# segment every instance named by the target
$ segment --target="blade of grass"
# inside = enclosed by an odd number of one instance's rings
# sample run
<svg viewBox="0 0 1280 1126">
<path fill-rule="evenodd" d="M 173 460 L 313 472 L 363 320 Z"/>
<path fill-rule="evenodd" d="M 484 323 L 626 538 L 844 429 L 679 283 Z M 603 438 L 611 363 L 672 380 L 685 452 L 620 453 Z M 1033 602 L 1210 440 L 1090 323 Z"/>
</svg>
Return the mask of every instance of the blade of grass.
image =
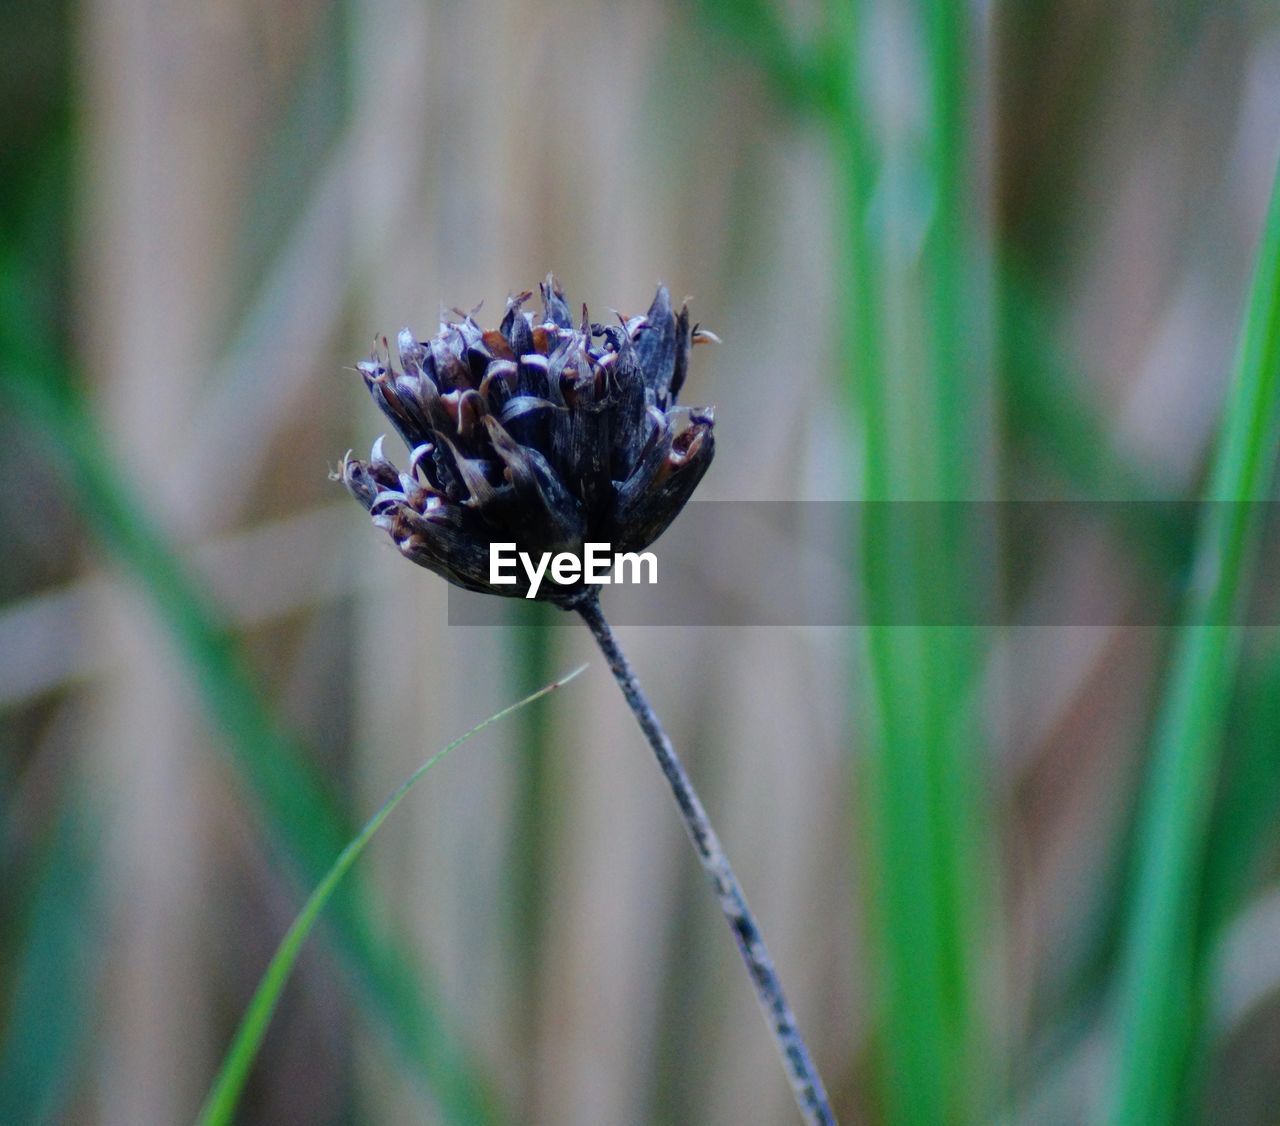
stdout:
<svg viewBox="0 0 1280 1126">
<path fill-rule="evenodd" d="M 1013 435 L 1052 466 L 1081 497 L 1124 500 L 1159 499 L 1153 482 L 1140 469 L 1123 458 L 1106 431 L 1104 415 L 1087 397 L 1079 379 L 1057 353 L 1047 303 L 1034 291 L 1030 271 L 1005 260 L 1001 282 L 1001 375 L 1006 383 L 1007 423 Z"/>
<path fill-rule="evenodd" d="M 518 985 L 519 1008 L 515 1015 L 517 1032 L 524 1042 L 535 1043 L 543 1016 L 538 987 L 548 907 L 551 900 L 545 878 L 554 836 L 553 740 L 549 713 L 541 709 L 526 714 L 521 721 L 516 759 L 515 808 L 506 869 L 514 909 L 508 934 L 509 952 Z M 519 639 L 512 647 L 513 663 L 509 676 L 515 691 L 526 692 L 551 676 L 554 630 L 546 621 L 546 611 L 559 612 L 546 605 L 523 603 L 510 607 L 510 620 Z M 523 1078 L 523 1089 L 530 1094 L 535 1087 L 534 1064 L 537 1052 L 530 1052 L 527 1073 Z"/>
<path fill-rule="evenodd" d="M 1206 945 L 1216 940 L 1233 913 L 1240 909 L 1252 886 L 1264 875 L 1258 862 L 1268 848 L 1275 848 L 1280 827 L 1280 753 L 1276 750 L 1280 728 L 1280 652 L 1273 643 L 1256 669 L 1242 678 L 1239 706 L 1228 729 L 1233 761 L 1226 764 L 1206 857 L 1203 895 L 1200 901 L 1201 943 Z"/>
<path fill-rule="evenodd" d="M 965 599 L 982 596 L 971 529 L 956 523 L 959 505 L 933 504 L 933 523 L 901 519 L 911 502 L 970 499 L 982 494 L 989 411 L 978 234 L 973 226 L 968 135 L 968 27 L 961 9 L 945 4 L 920 5 L 931 93 L 929 125 L 922 137 L 873 139 L 861 57 L 862 5 L 831 4 L 827 16 L 832 69 L 841 79 L 839 109 L 830 122 L 841 196 L 842 271 L 850 292 L 851 344 L 847 380 L 855 429 L 864 449 L 863 488 L 867 504 L 858 556 L 862 594 L 873 622 L 862 634 L 867 681 L 866 781 L 861 807 L 868 839 L 869 924 L 876 958 L 887 1119 L 899 1122 L 963 1121 L 977 1118 L 993 1068 L 983 1003 L 985 914 L 994 902 L 982 807 L 974 687 L 983 640 L 979 631 L 928 624 L 955 619 Z M 916 229 L 924 231 L 923 251 L 912 249 Z"/>
<path fill-rule="evenodd" d="M 921 732 L 914 731 L 915 707 L 900 713 L 896 701 L 909 695 L 903 688 L 919 683 L 917 639 L 907 632 L 872 626 L 864 631 L 862 663 L 872 674 L 862 700 L 866 714 L 866 793 L 860 806 L 868 855 L 867 927 L 874 957 L 875 1017 L 883 1042 L 882 1085 L 886 1121 L 943 1121 L 946 1045 L 938 964 L 939 924 L 935 899 L 928 813 L 919 798 L 928 791 L 920 754 Z M 864 485 L 869 500 L 889 499 L 888 462 L 878 454 L 890 439 L 884 395 L 888 377 L 878 282 L 880 250 L 867 223 L 875 186 L 873 155 L 857 84 L 861 70 L 856 56 L 860 30 L 856 5 L 833 5 L 831 43 L 838 43 L 850 89 L 840 121 L 833 122 L 836 167 L 842 181 L 843 272 L 851 291 L 853 357 L 848 382 L 852 417 L 865 428 Z M 897 541 L 885 535 L 874 548 L 875 527 L 869 521 L 863 533 L 862 593 L 870 604 L 884 606 L 891 593 L 885 582 L 894 574 L 910 574 L 908 558 L 897 558 Z M 894 887 L 922 889 L 920 895 L 893 895 Z"/>
<path fill-rule="evenodd" d="M 230 1123 L 242 1090 L 281 995 L 305 941 L 343 876 L 347 873 L 389 815 L 431 767 L 482 730 L 570 682 L 587 667 L 582 666 L 480 722 L 425 761 L 393 793 L 346 846 L 309 897 L 282 940 L 252 998 L 197 1121 L 203 1126 L 220 1126 Z"/>
<path fill-rule="evenodd" d="M 25 151 L 16 166 L 23 173 L 4 182 L 9 215 L 0 252 L 0 402 L 52 442 L 51 468 L 63 474 L 71 503 L 78 505 L 90 532 L 149 598 L 173 638 L 233 765 L 257 800 L 266 828 L 307 885 L 318 879 L 350 834 L 337 802 L 310 766 L 297 743 L 278 727 L 212 605 L 132 494 L 103 445 L 95 419 L 74 383 L 59 344 L 70 337 L 66 306 L 71 170 L 76 166 L 64 83 L 58 83 L 57 111 L 35 157 Z M 372 931 L 358 879 L 346 882 L 330 913 L 336 946 L 357 983 L 356 998 L 437 1106 L 443 1120 L 453 1123 L 489 1122 L 497 1116 L 491 1086 L 456 1034 L 446 1034 L 447 1021 L 426 966 L 400 943 Z"/>
<path fill-rule="evenodd" d="M 11 318 L 1 319 L 0 396 L 53 443 L 53 465 L 68 481 L 68 495 L 104 546 L 138 582 L 176 642 L 211 719 L 221 730 L 234 764 L 256 796 L 272 834 L 308 885 L 321 877 L 349 836 L 336 801 L 305 761 L 298 745 L 276 725 L 217 615 L 164 538 L 134 500 L 100 440 L 96 419 L 53 361 L 15 341 Z M 370 931 L 357 884 L 340 896 L 334 912 L 338 947 L 361 987 L 357 995 L 436 1101 L 447 1121 L 468 1124 L 494 1120 L 494 1097 L 480 1068 L 461 1047 L 461 1037 L 451 1033 L 426 967 L 393 942 Z"/>
<path fill-rule="evenodd" d="M 1196 921 L 1196 946 L 1212 961 L 1225 932 L 1267 870 L 1263 863 L 1280 842 L 1280 762 L 1276 735 L 1280 730 L 1280 652 L 1273 643 L 1261 654 L 1257 668 L 1243 670 L 1226 735 L 1230 761 L 1224 761 L 1207 847 Z M 1033 1027 L 1052 1024 L 1047 1014 L 1057 1014 L 1056 1027 L 1044 1034 L 1040 1055 L 1047 1063 L 1029 1068 L 1024 1102 L 1030 1106 L 1053 1106 L 1052 1086 L 1058 1076 L 1075 1072 L 1090 1042 L 1099 1042 L 1105 1022 L 1108 989 L 1112 988 L 1130 889 L 1136 874 L 1122 860 L 1133 855 L 1134 818 L 1126 820 L 1101 883 L 1103 889 L 1089 909 L 1097 919 L 1088 929 L 1083 952 L 1075 958 L 1076 967 L 1050 996 L 1038 1002 L 1046 1019 L 1031 1018 Z M 1192 1044 L 1192 1095 L 1211 1058 L 1212 1043 Z M 1195 1006 L 1212 1002 L 1212 981 L 1197 974 Z"/>
<path fill-rule="evenodd" d="M 99 870 L 93 839 L 98 820 L 73 781 L 63 809 L 57 815 L 51 838 L 39 859 L 41 869 L 30 903 L 28 924 L 16 955 L 0 1052 L 0 1122 L 45 1123 L 63 1121 L 83 1049 L 89 1038 L 95 978 L 105 950 L 97 938 L 101 934 Z"/>
<path fill-rule="evenodd" d="M 1156 731 L 1147 802 L 1137 847 L 1137 885 L 1129 926 L 1119 994 L 1119 1052 L 1111 1092 L 1111 1121 L 1142 1124 L 1174 1121 L 1183 1097 L 1188 1056 L 1198 1031 L 1194 981 L 1202 954 L 1195 941 L 1196 909 L 1229 696 L 1238 660 L 1242 629 L 1233 623 L 1243 595 L 1259 522 L 1255 504 L 1269 495 L 1277 450 L 1280 390 L 1280 175 L 1274 184 L 1243 322 L 1231 388 L 1207 495 L 1209 503 L 1197 551 L 1196 574 L 1183 624 L 1179 630 Z"/>
<path fill-rule="evenodd" d="M 692 12 L 708 33 L 728 42 L 755 65 L 769 82 L 776 98 L 793 109 L 828 111 L 833 103 L 831 77 L 821 53 L 809 44 L 796 41 L 772 0 L 696 0 Z"/>
</svg>

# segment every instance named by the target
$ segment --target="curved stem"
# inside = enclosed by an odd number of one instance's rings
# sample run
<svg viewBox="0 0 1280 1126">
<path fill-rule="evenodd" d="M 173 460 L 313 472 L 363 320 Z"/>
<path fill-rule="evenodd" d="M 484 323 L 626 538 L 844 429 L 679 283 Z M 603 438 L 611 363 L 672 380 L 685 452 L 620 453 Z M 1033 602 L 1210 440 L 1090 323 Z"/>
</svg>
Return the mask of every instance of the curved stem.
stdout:
<svg viewBox="0 0 1280 1126">
<path fill-rule="evenodd" d="M 612 672 L 647 739 L 672 790 L 698 857 L 712 884 L 756 990 L 758 998 L 781 1056 L 802 1116 L 807 1123 L 827 1125 L 836 1123 L 822 1081 L 805 1045 L 754 916 L 692 784 L 656 714 L 640 686 L 600 608 L 598 598 L 592 596 L 576 607 L 594 636 Z"/>
</svg>

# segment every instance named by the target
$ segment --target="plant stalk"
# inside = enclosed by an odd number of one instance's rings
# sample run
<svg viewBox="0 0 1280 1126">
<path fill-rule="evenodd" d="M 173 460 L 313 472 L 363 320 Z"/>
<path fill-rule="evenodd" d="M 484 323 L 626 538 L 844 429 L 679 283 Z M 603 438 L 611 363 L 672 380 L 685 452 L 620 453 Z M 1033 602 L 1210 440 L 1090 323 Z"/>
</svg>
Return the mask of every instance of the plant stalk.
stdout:
<svg viewBox="0 0 1280 1126">
<path fill-rule="evenodd" d="M 806 1123 L 832 1126 L 836 1122 L 823 1083 L 804 1042 L 757 923 L 695 789 L 657 715 L 645 695 L 599 605 L 598 595 L 594 593 L 576 608 L 594 636 L 626 700 L 650 744 L 673 793 L 698 857 L 710 880 L 756 990 L 757 996 L 786 1069 L 800 1113 Z"/>
</svg>

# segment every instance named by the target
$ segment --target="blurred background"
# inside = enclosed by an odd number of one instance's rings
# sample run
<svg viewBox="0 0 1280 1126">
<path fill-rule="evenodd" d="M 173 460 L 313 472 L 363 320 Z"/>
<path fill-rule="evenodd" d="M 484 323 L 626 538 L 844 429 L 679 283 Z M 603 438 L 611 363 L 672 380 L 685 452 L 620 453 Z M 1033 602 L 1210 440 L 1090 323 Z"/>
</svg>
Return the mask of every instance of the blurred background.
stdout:
<svg viewBox="0 0 1280 1126">
<path fill-rule="evenodd" d="M 351 370 L 376 333 L 433 332 L 443 304 L 500 316 L 505 298 L 555 270 L 573 300 L 638 313 L 662 279 L 725 343 L 697 352 L 686 398 L 717 405 L 718 454 L 698 497 L 717 500 L 1194 499 L 1209 475 L 1280 143 L 1280 13 L 1265 0 L 783 3 L 779 0 L 506 2 L 49 0 L 0 7 L 0 364 L 0 1121 L 155 1124 L 191 1121 L 276 942 L 345 838 L 422 759 L 476 722 L 586 658 L 586 676 L 492 730 L 434 771 L 383 829 L 301 959 L 241 1105 L 243 1122 L 778 1123 L 795 1113 L 750 988 L 649 753 L 586 634 L 514 605 L 505 626 L 449 626 L 446 584 L 402 561 L 327 473 L 386 429 Z M 844 1122 L 1274 1121 L 1280 1090 L 1280 653 L 1274 629 L 1255 628 L 1206 694 L 1219 701 L 1176 850 L 1142 827 L 1178 630 L 1015 625 L 984 628 L 623 628 L 622 640 L 698 783 L 755 908 Z M 849 597 L 875 602 L 895 574 L 923 612 L 1011 590 L 1017 606 L 1178 602 L 1190 569 L 1155 525 L 1063 534 L 1049 522 L 1003 532 L 1033 547 L 1011 567 L 965 524 L 943 529 L 942 574 L 867 530 L 845 569 Z M 1145 956 L 1166 958 L 1162 989 L 1140 970 Z M 1172 1037 L 1148 1053 L 1143 1028 Z"/>
</svg>

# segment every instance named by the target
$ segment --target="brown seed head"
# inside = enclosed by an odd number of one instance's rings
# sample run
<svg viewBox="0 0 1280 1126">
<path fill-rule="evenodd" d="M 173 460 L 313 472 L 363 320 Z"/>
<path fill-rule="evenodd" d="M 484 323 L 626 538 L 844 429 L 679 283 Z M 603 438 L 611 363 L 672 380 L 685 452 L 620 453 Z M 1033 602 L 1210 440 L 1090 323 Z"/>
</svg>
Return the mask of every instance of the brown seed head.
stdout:
<svg viewBox="0 0 1280 1126">
<path fill-rule="evenodd" d="M 550 275 L 541 287 L 542 317 L 522 310 L 530 291 L 511 297 L 498 330 L 482 331 L 471 312 L 443 323 L 433 339 L 420 342 L 407 328 L 398 335 L 395 364 L 385 338 L 369 361 L 356 365 L 375 401 L 410 449 L 407 472 L 388 461 L 380 438 L 367 461 L 344 458 L 342 481 L 408 558 L 466 589 L 518 596 L 528 592 L 522 575 L 516 586 L 489 584 L 489 547 L 494 542 L 513 542 L 522 553 L 581 552 L 584 542 L 608 542 L 615 551 L 639 551 L 657 539 L 680 511 L 710 464 L 714 452 L 713 411 L 677 406 L 693 343 L 716 338 L 691 325 L 687 305 L 674 313 L 666 287 L 660 287 L 647 314 L 607 326 L 590 322 L 584 305 L 581 323 L 575 327 L 562 291 Z M 563 587 L 547 579 L 537 596 L 570 608 L 590 590 L 581 583 Z"/>
</svg>

